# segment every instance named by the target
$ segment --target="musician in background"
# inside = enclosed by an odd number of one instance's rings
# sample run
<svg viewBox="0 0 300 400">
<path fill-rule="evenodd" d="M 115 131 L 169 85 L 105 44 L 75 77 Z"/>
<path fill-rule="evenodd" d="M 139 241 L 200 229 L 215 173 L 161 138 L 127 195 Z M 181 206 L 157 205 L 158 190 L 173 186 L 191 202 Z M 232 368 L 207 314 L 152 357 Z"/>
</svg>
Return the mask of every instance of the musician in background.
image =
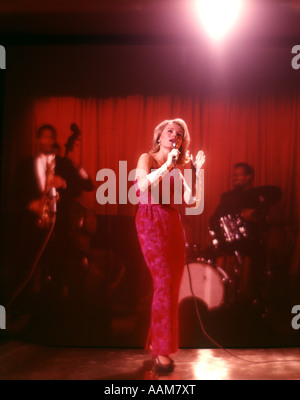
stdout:
<svg viewBox="0 0 300 400">
<path fill-rule="evenodd" d="M 14 272 L 22 280 L 32 266 L 53 223 L 54 226 L 53 233 L 40 259 L 42 274 L 41 285 L 44 279 L 48 279 L 55 288 L 54 292 L 59 296 L 66 297 L 68 293 L 68 283 L 73 256 L 76 250 L 72 243 L 71 233 L 72 223 L 69 210 L 72 201 L 80 196 L 81 192 L 93 190 L 94 184 L 85 171 L 78 165 L 74 166 L 73 162 L 69 159 L 55 154 L 55 146 L 57 135 L 54 126 L 46 124 L 40 127 L 37 132 L 37 155 L 21 162 L 17 167 L 13 187 L 13 194 L 14 208 L 19 234 L 15 241 L 18 249 L 18 254 Z M 41 291 L 41 287 L 35 289 Z"/>
<path fill-rule="evenodd" d="M 273 186 L 254 187 L 253 183 L 254 179 L 254 171 L 252 167 L 245 163 L 236 163 L 233 168 L 233 189 L 221 195 L 220 203 L 210 219 L 210 232 L 212 235 L 212 245 L 206 251 L 205 257 L 220 262 L 220 257 L 227 256 L 234 256 L 239 263 L 245 263 L 245 259 L 249 261 L 247 274 L 243 276 L 247 281 L 244 290 L 247 296 L 255 303 L 261 303 L 261 291 L 263 275 L 266 261 L 265 235 L 268 225 L 268 216 L 270 207 L 281 198 L 282 192 L 280 188 Z M 226 241 L 224 238 L 226 234 L 226 227 L 231 230 L 230 223 L 238 229 L 238 235 L 231 241 Z M 226 226 L 226 221 L 230 221 L 231 217 L 231 222 Z M 245 267 L 244 265 L 239 268 Z"/>
</svg>

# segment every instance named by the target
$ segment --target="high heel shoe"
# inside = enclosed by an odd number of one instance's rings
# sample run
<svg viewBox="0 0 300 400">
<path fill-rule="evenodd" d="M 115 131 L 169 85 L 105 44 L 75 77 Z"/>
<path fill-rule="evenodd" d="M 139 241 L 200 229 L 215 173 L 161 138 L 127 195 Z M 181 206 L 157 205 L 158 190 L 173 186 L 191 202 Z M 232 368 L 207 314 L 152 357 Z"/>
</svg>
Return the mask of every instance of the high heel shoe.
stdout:
<svg viewBox="0 0 300 400">
<path fill-rule="evenodd" d="M 155 363 L 155 367 L 158 372 L 173 372 L 174 370 L 174 362 L 170 357 L 170 362 L 166 364 L 161 363 L 158 356 L 155 356 L 154 359 Z"/>
</svg>

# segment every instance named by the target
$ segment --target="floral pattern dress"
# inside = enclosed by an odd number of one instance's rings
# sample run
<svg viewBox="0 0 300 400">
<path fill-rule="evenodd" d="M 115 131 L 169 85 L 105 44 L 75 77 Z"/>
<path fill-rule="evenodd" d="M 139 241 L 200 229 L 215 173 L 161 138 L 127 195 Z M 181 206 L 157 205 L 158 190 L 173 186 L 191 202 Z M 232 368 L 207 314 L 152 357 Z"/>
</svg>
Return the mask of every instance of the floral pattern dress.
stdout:
<svg viewBox="0 0 300 400">
<path fill-rule="evenodd" d="M 147 344 L 151 343 L 152 355 L 167 355 L 178 351 L 178 298 L 181 280 L 183 272 L 185 260 L 184 241 L 184 234 L 181 223 L 180 215 L 176 206 L 169 204 L 161 204 L 154 200 L 150 190 L 146 193 L 141 194 L 137 192 L 140 201 L 135 221 L 139 240 L 144 257 L 151 274 L 153 281 L 153 294 L 151 316 L 151 324 Z M 171 196 L 174 195 L 173 185 L 171 176 Z M 148 201 L 142 200 L 144 195 L 148 196 Z M 160 184 L 160 189 L 164 186 Z"/>
</svg>

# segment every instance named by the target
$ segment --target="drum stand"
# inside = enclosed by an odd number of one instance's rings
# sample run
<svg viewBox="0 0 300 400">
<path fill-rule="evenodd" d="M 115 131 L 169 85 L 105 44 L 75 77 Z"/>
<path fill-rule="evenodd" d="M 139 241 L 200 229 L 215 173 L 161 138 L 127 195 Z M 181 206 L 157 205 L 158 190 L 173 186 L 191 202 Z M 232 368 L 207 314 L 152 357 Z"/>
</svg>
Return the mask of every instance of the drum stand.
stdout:
<svg viewBox="0 0 300 400">
<path fill-rule="evenodd" d="M 241 254 L 238 250 L 234 250 L 230 255 L 229 253 L 221 255 L 224 257 L 224 264 L 216 262 L 213 263 L 214 268 L 223 276 L 223 281 L 226 286 L 226 301 L 229 306 L 241 299 L 242 288 L 241 287 L 241 279 L 242 267 L 244 266 L 244 262 L 243 258 Z"/>
<path fill-rule="evenodd" d="M 237 247 L 235 245 L 240 242 L 244 238 L 248 238 L 249 236 L 248 230 L 246 225 L 242 219 L 238 215 L 234 215 L 228 214 L 218 219 L 217 224 L 214 224 L 214 226 L 209 228 L 209 233 L 211 237 L 213 246 L 215 250 L 219 250 L 220 246 L 227 245 L 231 246 L 230 252 L 234 257 L 237 263 L 233 267 L 234 275 L 229 281 L 230 285 L 232 285 L 234 290 L 231 294 L 230 298 L 230 302 L 239 299 L 241 292 L 240 283 L 241 285 L 241 269 L 244 263 L 243 258 Z M 229 255 L 225 250 L 224 256 Z"/>
<path fill-rule="evenodd" d="M 237 261 L 237 263 L 234 269 L 235 277 L 236 278 L 235 280 L 236 284 L 235 291 L 237 299 L 238 300 L 240 296 L 241 292 L 240 284 L 241 282 L 241 268 L 243 264 L 243 260 L 241 255 L 239 251 L 238 250 L 234 250 L 234 254 Z"/>
</svg>

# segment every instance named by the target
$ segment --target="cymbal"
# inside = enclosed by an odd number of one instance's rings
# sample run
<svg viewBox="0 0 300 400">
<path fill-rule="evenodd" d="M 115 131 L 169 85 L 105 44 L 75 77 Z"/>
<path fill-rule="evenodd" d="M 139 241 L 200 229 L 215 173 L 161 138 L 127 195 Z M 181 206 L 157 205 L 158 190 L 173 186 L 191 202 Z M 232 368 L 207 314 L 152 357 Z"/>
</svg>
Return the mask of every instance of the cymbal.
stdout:
<svg viewBox="0 0 300 400">
<path fill-rule="evenodd" d="M 259 186 L 261 187 L 256 187 L 255 190 L 261 202 L 266 203 L 268 204 L 266 205 L 271 205 L 279 201 L 282 196 L 282 191 L 279 187 L 273 186 Z"/>
</svg>

